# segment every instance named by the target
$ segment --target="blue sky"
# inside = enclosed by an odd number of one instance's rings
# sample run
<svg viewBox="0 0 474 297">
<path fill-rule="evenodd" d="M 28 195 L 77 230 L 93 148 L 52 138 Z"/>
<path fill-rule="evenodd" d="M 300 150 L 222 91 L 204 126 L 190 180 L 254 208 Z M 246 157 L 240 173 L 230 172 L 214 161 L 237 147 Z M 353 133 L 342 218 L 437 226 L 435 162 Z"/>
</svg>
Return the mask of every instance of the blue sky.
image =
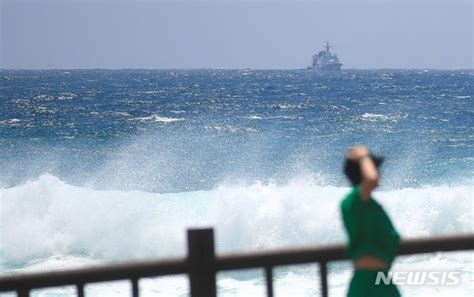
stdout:
<svg viewBox="0 0 474 297">
<path fill-rule="evenodd" d="M 303 68 L 310 63 L 312 53 L 320 50 L 326 41 L 332 43 L 345 68 L 425 68 L 448 69 L 473 68 L 472 54 L 473 50 L 473 1 L 467 1 L 311 1 L 180 1 L 176 2 L 160 1 L 138 1 L 18 0 L 0 0 L 1 6 L 0 36 L 1 50 L 0 66 L 7 69 L 98 68 L 257 68 L 265 69 L 284 68 Z"/>
</svg>

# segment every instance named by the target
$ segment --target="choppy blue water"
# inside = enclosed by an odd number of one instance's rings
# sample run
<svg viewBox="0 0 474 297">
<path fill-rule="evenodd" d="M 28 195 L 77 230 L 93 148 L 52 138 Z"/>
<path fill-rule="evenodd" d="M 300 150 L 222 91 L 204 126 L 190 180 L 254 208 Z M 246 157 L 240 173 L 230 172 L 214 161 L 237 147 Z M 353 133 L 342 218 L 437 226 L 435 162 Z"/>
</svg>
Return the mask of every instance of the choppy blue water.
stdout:
<svg viewBox="0 0 474 297">
<path fill-rule="evenodd" d="M 184 254 L 184 230 L 189 226 L 212 225 L 216 227 L 218 250 L 223 251 L 324 243 L 344 241 L 344 234 L 338 218 L 337 203 L 349 186 L 340 172 L 344 153 L 352 144 L 364 143 L 387 159 L 382 169 L 382 183 L 378 195 L 404 236 L 472 232 L 473 212 L 473 75 L 466 71 L 355 71 L 322 74 L 301 70 L 188 70 L 89 70 L 7 71 L 0 71 L 0 208 L 1 218 L 0 265 L 5 272 L 68 267 L 75 265 Z M 220 288 L 229 294 L 249 296 L 258 291 L 259 281 L 225 278 Z M 286 296 L 309 296 L 319 289 L 303 276 L 308 272 L 283 274 L 282 282 L 306 283 L 307 290 L 298 295 L 294 288 Z M 185 295 L 187 287 L 169 282 L 165 296 Z M 333 281 L 332 289 L 343 295 L 347 273 L 340 272 L 340 281 Z M 456 269 L 473 268 L 471 255 L 453 262 Z M 471 272 L 468 284 L 458 288 L 460 297 L 473 288 Z M 416 263 L 426 265 L 426 258 L 417 258 Z M 419 291 L 407 290 L 419 297 Z M 444 263 L 442 258 L 432 264 Z"/>
</svg>

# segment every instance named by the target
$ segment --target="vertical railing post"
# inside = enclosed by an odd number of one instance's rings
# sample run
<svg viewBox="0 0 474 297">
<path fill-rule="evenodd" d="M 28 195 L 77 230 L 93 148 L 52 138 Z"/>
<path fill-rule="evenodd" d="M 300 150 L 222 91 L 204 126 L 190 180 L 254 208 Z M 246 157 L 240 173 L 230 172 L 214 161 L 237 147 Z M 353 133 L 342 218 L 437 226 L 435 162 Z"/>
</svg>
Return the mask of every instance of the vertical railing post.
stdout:
<svg viewBox="0 0 474 297">
<path fill-rule="evenodd" d="M 28 289 L 19 289 L 17 292 L 17 296 L 20 297 L 29 297 L 30 290 Z"/>
<path fill-rule="evenodd" d="M 84 285 L 82 284 L 77 284 L 76 287 L 77 293 L 77 297 L 83 297 L 85 296 L 84 289 Z"/>
<path fill-rule="evenodd" d="M 139 280 L 135 278 L 136 279 L 131 279 L 131 285 L 132 297 L 139 297 Z"/>
<path fill-rule="evenodd" d="M 187 236 L 188 244 L 188 255 L 189 271 L 190 289 L 191 297 L 216 297 L 216 285 L 215 256 L 214 243 L 213 228 L 207 229 L 194 229 L 188 230 Z"/>
<path fill-rule="evenodd" d="M 272 297 L 274 296 L 273 281 L 273 268 L 269 266 L 267 267 L 265 267 L 265 274 L 267 293 L 267 297 Z"/>
<path fill-rule="evenodd" d="M 321 292 L 323 297 L 328 297 L 328 290 L 327 271 L 327 263 L 325 262 L 320 262 L 319 264 L 320 270 L 320 274 Z"/>
</svg>

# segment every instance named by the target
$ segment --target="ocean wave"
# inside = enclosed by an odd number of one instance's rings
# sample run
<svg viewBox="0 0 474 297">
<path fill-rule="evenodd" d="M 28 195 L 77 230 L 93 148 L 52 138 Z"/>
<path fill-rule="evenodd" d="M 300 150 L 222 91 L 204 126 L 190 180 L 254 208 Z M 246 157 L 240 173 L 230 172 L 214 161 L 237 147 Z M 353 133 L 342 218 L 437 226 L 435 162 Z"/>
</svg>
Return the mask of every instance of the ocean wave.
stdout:
<svg viewBox="0 0 474 297">
<path fill-rule="evenodd" d="M 391 114 L 386 114 L 388 115 L 382 114 L 365 113 L 361 115 L 361 119 L 367 121 L 373 121 L 371 122 L 378 121 L 388 121 L 397 122 L 402 119 L 406 118 L 409 115 L 401 113 Z"/>
<path fill-rule="evenodd" d="M 294 104 L 284 103 L 280 103 L 278 104 L 272 104 L 268 105 L 268 108 L 279 109 L 301 109 L 312 108 L 315 106 L 312 104 L 308 104 L 304 103 Z"/>
<path fill-rule="evenodd" d="M 208 130 L 211 130 L 221 132 L 241 133 L 244 132 L 258 132 L 258 130 L 254 128 L 248 127 L 242 127 L 230 125 L 215 125 L 211 126 L 205 126 L 204 128 Z"/>
<path fill-rule="evenodd" d="M 263 117 L 256 115 L 252 115 L 248 116 L 244 116 L 243 118 L 255 120 L 259 120 L 263 119 Z"/>
<path fill-rule="evenodd" d="M 0 213 L 2 218 L 0 252 L 5 263 L 25 263 L 34 259 L 46 258 L 52 255 L 80 255 L 108 261 L 152 257 L 159 257 L 185 254 L 185 232 L 186 228 L 210 225 L 216 227 L 219 251 L 235 251 L 336 242 L 341 242 L 345 239 L 338 211 L 338 202 L 349 188 L 327 186 L 321 187 L 307 181 L 297 181 L 284 185 L 255 183 L 251 185 L 222 185 L 212 190 L 163 194 L 134 191 L 100 191 L 68 184 L 51 175 L 45 174 L 36 180 L 11 188 L 1 189 Z M 472 186 L 409 188 L 394 191 L 380 192 L 376 195 L 393 218 L 402 235 L 406 237 L 444 233 L 472 232 L 473 213 Z"/>
<path fill-rule="evenodd" d="M 276 119 L 295 120 L 300 120 L 304 118 L 300 116 L 282 116 L 284 115 L 278 116 L 265 116 L 265 117 L 257 115 L 253 115 L 249 116 L 245 116 L 241 118 L 243 118 L 253 120 L 271 120 Z"/>
<path fill-rule="evenodd" d="M 317 185 L 314 180 L 303 178 L 281 185 L 256 182 L 252 184 L 224 184 L 212 190 L 163 194 L 134 191 L 102 191 L 68 184 L 52 175 L 44 174 L 37 179 L 16 187 L 0 189 L 0 214 L 1 218 L 0 267 L 2 274 L 82 267 L 115 261 L 126 261 L 141 258 L 157 258 L 185 255 L 185 230 L 192 227 L 213 226 L 216 231 L 217 253 L 343 242 L 345 237 L 338 210 L 339 201 L 350 188 Z M 427 236 L 435 234 L 473 232 L 473 186 L 407 188 L 393 191 L 378 192 L 374 195 L 386 209 L 403 237 Z M 314 268 L 304 266 L 299 268 L 278 268 L 275 272 L 275 289 L 284 295 L 301 296 L 313 296 L 320 291 L 316 284 L 317 272 Z M 423 267 L 462 269 L 472 261 L 472 254 L 462 253 L 458 256 L 433 255 L 429 257 L 418 256 L 399 260 L 393 269 L 407 270 Z M 219 277 L 219 290 L 223 296 L 258 296 L 263 290 L 263 275 L 255 274 L 243 278 L 224 274 Z M 180 277 L 141 280 L 140 287 L 146 297 L 158 291 L 167 296 L 180 296 L 188 291 L 187 279 Z M 330 278 L 331 289 L 335 296 L 344 296 L 351 268 L 347 265 L 332 271 Z M 112 290 L 116 296 L 126 296 L 130 290 L 127 282 L 88 286 L 87 291 L 90 296 L 101 296 Z M 423 288 L 405 288 L 404 296 L 442 296 L 444 291 Z M 73 296 L 74 290 L 65 288 L 45 292 L 43 296 L 58 294 Z M 469 284 L 457 288 L 459 296 L 468 296 Z M 466 272 L 468 278 L 473 275 Z"/>
<path fill-rule="evenodd" d="M 11 119 L 1 120 L 0 122 L 0 126 L 17 127 L 21 126 L 22 124 L 22 120 L 15 118 Z"/>
<path fill-rule="evenodd" d="M 139 117 L 131 119 L 132 120 L 147 122 L 153 122 L 166 123 L 170 123 L 184 120 L 184 118 L 180 118 L 164 117 L 154 114 L 152 115 L 147 117 Z"/>
</svg>

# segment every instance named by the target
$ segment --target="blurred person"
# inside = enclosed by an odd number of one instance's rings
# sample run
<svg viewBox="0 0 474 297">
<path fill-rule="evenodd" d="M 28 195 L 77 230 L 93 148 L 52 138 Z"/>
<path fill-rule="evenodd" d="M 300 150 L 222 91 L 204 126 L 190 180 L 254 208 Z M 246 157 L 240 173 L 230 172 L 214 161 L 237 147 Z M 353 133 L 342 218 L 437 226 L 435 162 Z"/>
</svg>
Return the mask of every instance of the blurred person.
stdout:
<svg viewBox="0 0 474 297">
<path fill-rule="evenodd" d="M 391 297 L 400 296 L 398 289 L 391 281 L 388 285 L 383 282 L 376 284 L 377 275 L 380 271 L 387 274 L 398 251 L 400 237 L 381 205 L 372 197 L 372 193 L 378 186 L 380 174 L 378 169 L 382 162 L 383 158 L 373 156 L 367 147 L 359 145 L 351 148 L 347 153 L 344 168 L 344 173 L 351 183 L 353 187 L 351 191 L 343 200 L 341 204 L 341 210 L 344 224 L 348 237 L 348 243 L 346 247 L 346 252 L 353 262 L 354 272 L 348 291 L 347 297 Z"/>
</svg>

